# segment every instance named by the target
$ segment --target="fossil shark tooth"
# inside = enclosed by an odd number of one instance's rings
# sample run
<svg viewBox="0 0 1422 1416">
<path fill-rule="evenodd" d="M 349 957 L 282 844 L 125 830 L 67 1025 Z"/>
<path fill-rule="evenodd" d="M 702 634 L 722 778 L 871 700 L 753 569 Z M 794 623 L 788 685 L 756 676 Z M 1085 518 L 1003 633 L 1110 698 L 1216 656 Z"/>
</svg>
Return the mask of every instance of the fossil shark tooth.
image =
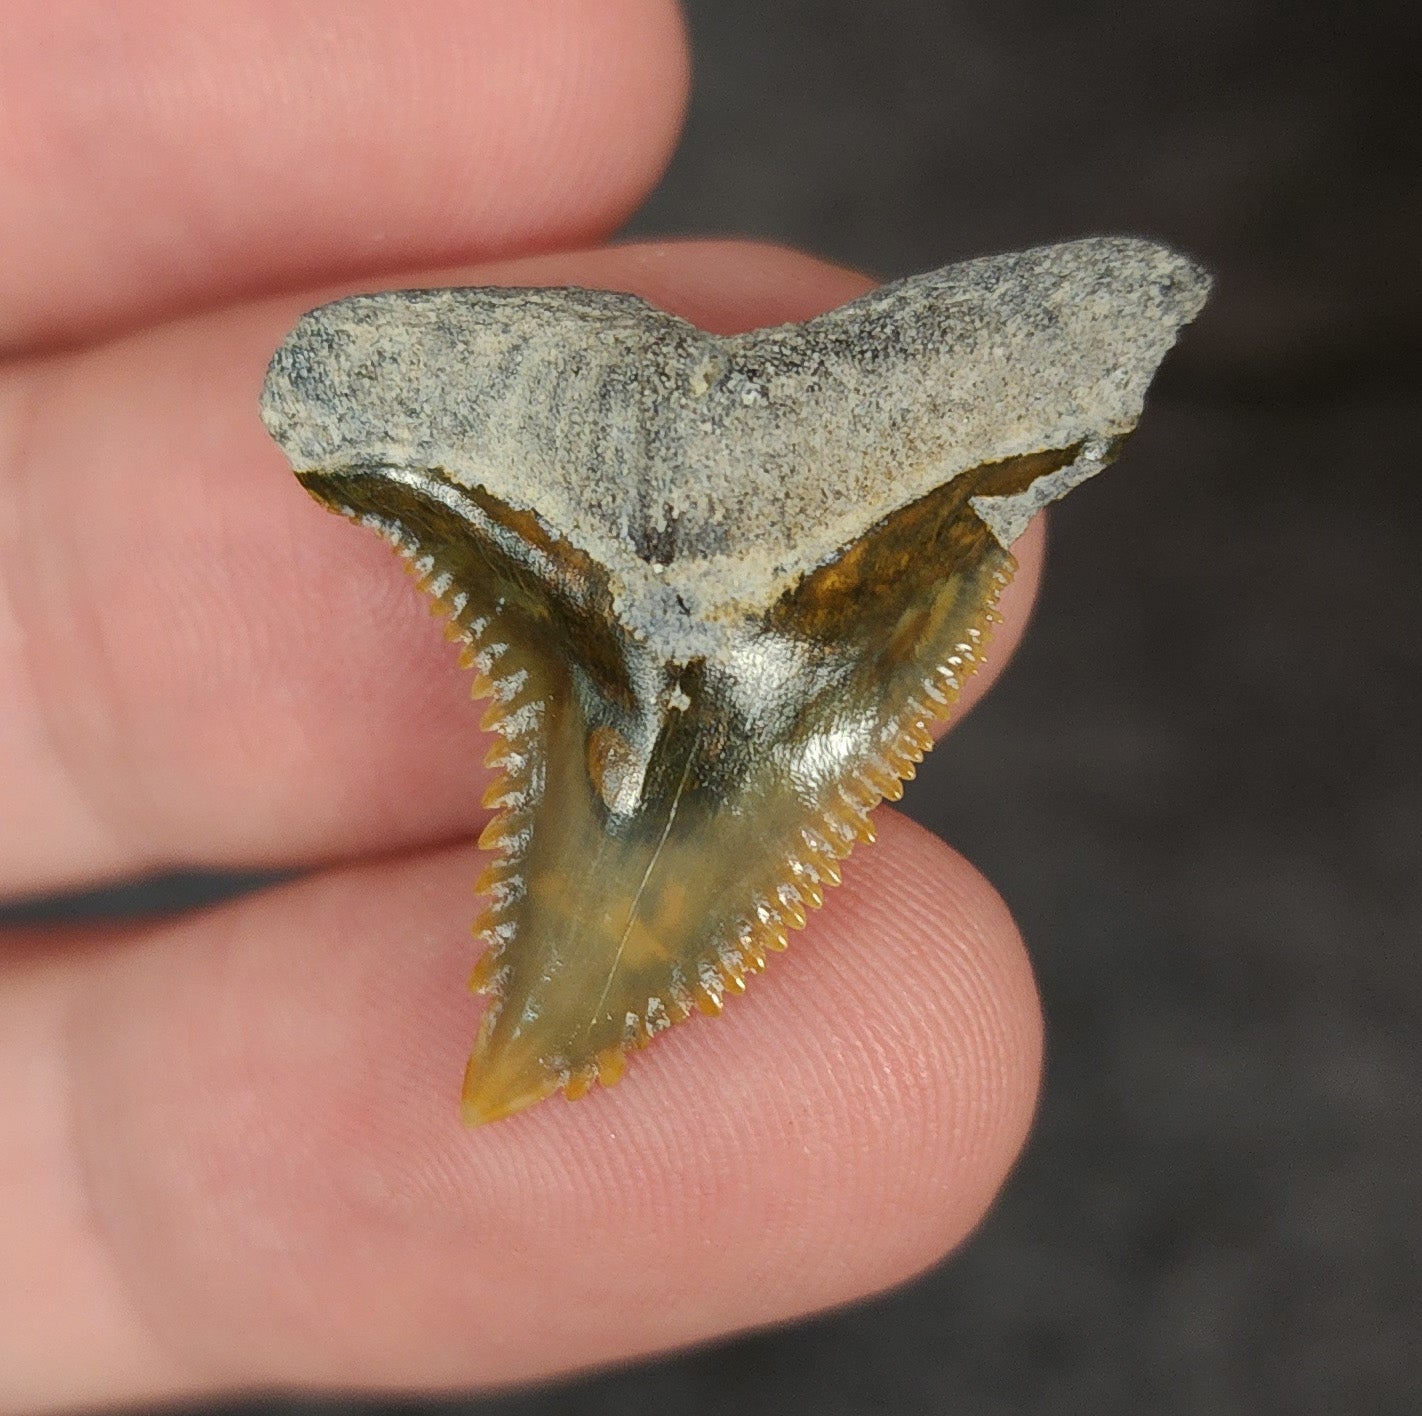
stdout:
<svg viewBox="0 0 1422 1416">
<path fill-rule="evenodd" d="M 497 811 L 479 842 L 498 856 L 482 878 L 484 951 L 472 982 L 492 996 L 466 1077 L 464 1111 L 471 1123 L 506 1116 L 562 1088 L 570 1098 L 621 1076 L 626 1053 L 696 1010 L 715 1014 L 820 903 L 854 844 L 872 838 L 871 809 L 910 775 L 982 654 L 1014 562 L 1009 548 L 1036 510 L 1103 468 L 1136 423 L 1155 368 L 1206 297 L 1209 277 L 1184 257 L 1142 240 L 1101 238 L 975 261 L 893 283 L 806 323 L 717 338 L 628 294 L 576 289 L 426 289 L 346 298 L 307 314 L 273 356 L 261 404 L 265 423 L 314 497 L 390 540 L 440 607 L 484 698 L 499 776 L 485 801 Z"/>
</svg>

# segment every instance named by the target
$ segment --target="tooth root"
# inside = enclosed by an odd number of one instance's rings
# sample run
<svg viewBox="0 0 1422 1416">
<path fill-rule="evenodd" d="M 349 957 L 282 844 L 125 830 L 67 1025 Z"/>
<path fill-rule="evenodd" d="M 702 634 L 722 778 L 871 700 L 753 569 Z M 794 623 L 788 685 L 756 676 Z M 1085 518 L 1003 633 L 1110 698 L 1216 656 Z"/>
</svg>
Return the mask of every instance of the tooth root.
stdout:
<svg viewBox="0 0 1422 1416">
<path fill-rule="evenodd" d="M 491 936 L 504 922 L 504 912 L 500 904 L 491 904 L 481 911 L 471 926 L 471 930 L 475 937 Z"/>
</svg>

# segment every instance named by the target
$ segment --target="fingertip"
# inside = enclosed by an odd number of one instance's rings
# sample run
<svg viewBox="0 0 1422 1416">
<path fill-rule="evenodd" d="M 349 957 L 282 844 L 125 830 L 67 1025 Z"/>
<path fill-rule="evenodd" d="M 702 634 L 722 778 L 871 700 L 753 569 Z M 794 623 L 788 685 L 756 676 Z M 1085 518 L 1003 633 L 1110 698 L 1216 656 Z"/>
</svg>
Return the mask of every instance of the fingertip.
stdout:
<svg viewBox="0 0 1422 1416">
<path fill-rule="evenodd" d="M 926 831 L 882 811 L 880 845 L 846 861 L 845 881 L 791 949 L 720 1017 L 678 1025 L 633 1060 L 624 1081 L 569 1105 L 555 1098 L 471 1131 L 460 1123 L 457 1082 L 479 1009 L 460 988 L 474 853 L 466 848 L 327 874 L 176 926 L 110 959 L 87 997 L 77 1120 L 94 1209 L 139 1310 L 166 1350 L 212 1381 L 343 1382 L 414 1388 L 530 1380 L 784 1321 L 897 1284 L 940 1258 L 976 1226 L 1010 1169 L 1030 1123 L 1040 1062 L 1040 1025 L 1030 969 L 1007 911 L 980 876 Z M 102 1076 L 106 1103 L 94 1106 L 91 1083 Z"/>
<path fill-rule="evenodd" d="M 842 900 L 827 915 L 812 966 L 824 987 L 802 990 L 823 1016 L 820 1027 L 804 1027 L 800 1035 L 828 1037 L 857 1084 L 847 1095 L 846 1133 L 870 1161 L 882 1267 L 880 1287 L 901 1281 L 948 1254 L 978 1224 L 1012 1168 L 1030 1130 L 1040 1082 L 1043 1030 L 1035 979 L 1023 941 L 1005 903 L 980 872 L 930 832 L 895 812 L 879 811 L 879 844 L 848 863 Z"/>
<path fill-rule="evenodd" d="M 691 72 L 689 38 L 680 6 L 673 0 L 580 0 L 579 4 L 553 11 L 568 52 L 539 116 L 546 130 L 539 133 L 551 161 L 535 150 L 522 155 L 516 175 L 528 182 L 531 195 L 513 204 L 497 193 L 498 205 L 487 213 L 488 229 L 509 228 L 500 241 L 481 240 L 470 252 L 486 258 L 502 250 L 571 248 L 593 244 L 612 233 L 635 212 L 659 180 L 680 137 L 690 93 Z M 528 32 L 528 71 L 549 63 L 550 46 L 543 35 Z M 530 220 L 544 212 L 542 229 Z"/>
</svg>

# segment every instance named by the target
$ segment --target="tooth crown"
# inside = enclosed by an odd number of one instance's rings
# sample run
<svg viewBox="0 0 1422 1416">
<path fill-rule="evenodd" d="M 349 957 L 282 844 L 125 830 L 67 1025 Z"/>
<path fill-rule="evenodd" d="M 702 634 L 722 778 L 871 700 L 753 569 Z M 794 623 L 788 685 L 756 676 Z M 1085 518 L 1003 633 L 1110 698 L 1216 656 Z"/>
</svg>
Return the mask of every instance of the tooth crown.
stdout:
<svg viewBox="0 0 1422 1416">
<path fill-rule="evenodd" d="M 446 620 L 494 738 L 480 846 L 494 856 L 476 882 L 486 904 L 474 928 L 485 944 L 470 983 L 490 998 L 465 1082 L 465 1116 L 473 1123 L 507 1115 L 561 1088 L 570 1099 L 621 1078 L 627 1053 L 696 1010 L 714 1015 L 820 905 L 881 799 L 897 800 L 983 653 L 1015 563 L 1007 546 L 1037 508 L 1106 465 L 1134 423 L 1154 367 L 1203 300 L 1208 278 L 1185 259 L 1149 243 L 1104 239 L 971 263 L 895 284 L 809 323 L 719 340 L 627 296 L 588 291 L 427 291 L 352 298 L 310 313 L 275 354 L 262 415 L 313 496 L 390 540 Z"/>
</svg>

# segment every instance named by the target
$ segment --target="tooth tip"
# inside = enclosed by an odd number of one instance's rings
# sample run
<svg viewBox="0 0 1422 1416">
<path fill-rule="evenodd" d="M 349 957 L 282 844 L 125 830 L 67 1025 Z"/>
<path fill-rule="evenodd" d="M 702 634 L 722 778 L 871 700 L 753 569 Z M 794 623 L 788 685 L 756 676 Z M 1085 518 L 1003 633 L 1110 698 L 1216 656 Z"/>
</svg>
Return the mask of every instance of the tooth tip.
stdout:
<svg viewBox="0 0 1422 1416">
<path fill-rule="evenodd" d="M 463 1119 L 466 1125 L 474 1127 L 509 1117 L 547 1098 L 559 1087 L 558 1079 L 541 1074 L 532 1077 L 488 1067 L 480 1058 L 471 1059 L 465 1078 L 461 1107 Z"/>
</svg>

